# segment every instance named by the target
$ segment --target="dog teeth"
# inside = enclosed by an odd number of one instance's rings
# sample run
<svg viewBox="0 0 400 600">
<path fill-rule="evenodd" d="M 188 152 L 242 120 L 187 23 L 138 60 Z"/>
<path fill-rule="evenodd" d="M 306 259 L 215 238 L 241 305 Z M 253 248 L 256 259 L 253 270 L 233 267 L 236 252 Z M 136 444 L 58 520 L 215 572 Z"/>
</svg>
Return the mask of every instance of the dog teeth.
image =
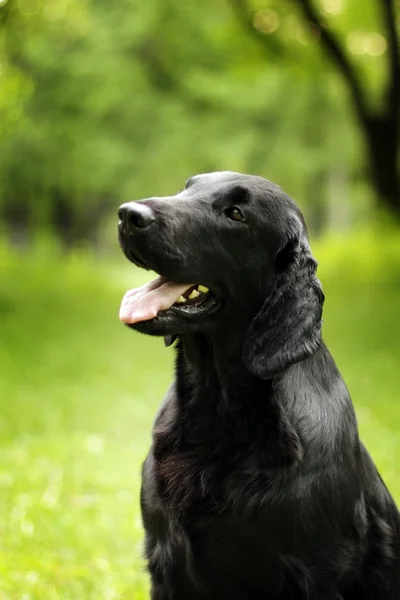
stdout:
<svg viewBox="0 0 400 600">
<path fill-rule="evenodd" d="M 199 285 L 192 289 L 191 294 L 187 295 L 181 295 L 175 302 L 175 304 L 182 304 L 186 302 L 190 299 L 195 299 L 200 296 L 201 293 L 206 294 L 209 292 L 209 288 L 203 285 Z"/>
<path fill-rule="evenodd" d="M 189 299 L 193 299 L 199 296 L 200 294 L 199 290 L 193 289 L 191 293 L 190 293 L 188 297 Z"/>
</svg>

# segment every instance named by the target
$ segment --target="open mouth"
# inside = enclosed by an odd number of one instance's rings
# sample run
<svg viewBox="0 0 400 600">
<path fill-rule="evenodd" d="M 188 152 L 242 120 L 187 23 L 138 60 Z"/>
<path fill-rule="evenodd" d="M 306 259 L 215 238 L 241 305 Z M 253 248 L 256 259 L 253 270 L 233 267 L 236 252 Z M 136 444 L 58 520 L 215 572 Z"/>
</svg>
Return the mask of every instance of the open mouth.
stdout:
<svg viewBox="0 0 400 600">
<path fill-rule="evenodd" d="M 199 284 L 183 284 L 172 282 L 160 276 L 154 280 L 138 288 L 127 291 L 122 301 L 119 316 L 120 320 L 127 324 L 133 324 L 164 316 L 168 313 L 173 313 L 189 319 L 214 312 L 219 307 L 219 303 L 211 290 L 206 286 Z"/>
</svg>

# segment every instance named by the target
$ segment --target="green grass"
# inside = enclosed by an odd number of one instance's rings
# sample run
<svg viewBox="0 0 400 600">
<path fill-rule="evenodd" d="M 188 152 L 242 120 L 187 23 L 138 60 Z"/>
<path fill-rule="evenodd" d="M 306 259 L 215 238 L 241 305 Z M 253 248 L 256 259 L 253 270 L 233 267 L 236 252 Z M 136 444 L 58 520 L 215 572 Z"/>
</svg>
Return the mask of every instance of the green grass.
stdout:
<svg viewBox="0 0 400 600">
<path fill-rule="evenodd" d="M 117 316 L 120 299 L 125 289 L 143 281 L 143 275 L 126 264 L 121 256 L 114 266 L 81 253 L 67 257 L 44 250 L 21 256 L 10 254 L 5 247 L 0 248 L 0 499 L 0 600 L 107 600 L 120 599 L 139 600 L 149 597 L 141 556 L 142 534 L 138 502 L 140 465 L 149 443 L 152 418 L 172 376 L 172 352 L 160 340 L 134 334 L 119 324 Z M 371 233 L 348 240 L 327 240 L 313 248 L 321 264 L 319 273 L 327 296 L 324 327 L 325 337 L 349 386 L 356 406 L 362 436 L 395 497 L 400 501 L 400 402 L 398 366 L 400 362 L 400 235 L 388 234 L 384 245 Z"/>
</svg>

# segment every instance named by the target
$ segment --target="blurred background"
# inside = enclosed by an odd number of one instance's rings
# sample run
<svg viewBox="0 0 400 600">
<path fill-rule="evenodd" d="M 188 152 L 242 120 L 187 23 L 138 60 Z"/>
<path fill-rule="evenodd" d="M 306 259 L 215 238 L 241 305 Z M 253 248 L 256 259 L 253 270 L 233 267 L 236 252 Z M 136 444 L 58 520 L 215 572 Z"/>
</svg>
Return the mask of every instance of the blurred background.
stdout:
<svg viewBox="0 0 400 600">
<path fill-rule="evenodd" d="M 396 500 L 400 501 L 400 345 L 400 170 L 399 147 L 400 74 L 399 51 L 400 11 L 393 0 L 130 0 L 0 0 L 0 600 L 146 599 L 149 595 L 141 555 L 142 534 L 138 502 L 141 463 L 149 446 L 152 418 L 172 376 L 173 349 L 164 349 L 162 340 L 137 335 L 118 323 L 118 307 L 124 291 L 150 278 L 127 263 L 116 242 L 116 210 L 122 201 L 179 191 L 192 173 L 225 169 L 256 173 L 277 182 L 296 199 L 305 213 L 326 296 L 324 334 L 352 394 L 363 438 Z"/>
</svg>

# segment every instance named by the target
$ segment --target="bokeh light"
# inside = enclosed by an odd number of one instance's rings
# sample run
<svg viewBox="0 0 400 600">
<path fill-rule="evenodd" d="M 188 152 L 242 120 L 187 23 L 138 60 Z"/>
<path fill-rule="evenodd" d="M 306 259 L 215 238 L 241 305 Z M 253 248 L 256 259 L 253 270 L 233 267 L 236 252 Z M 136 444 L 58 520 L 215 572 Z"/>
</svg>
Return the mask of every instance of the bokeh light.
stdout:
<svg viewBox="0 0 400 600">
<path fill-rule="evenodd" d="M 279 19 L 278 15 L 275 11 L 268 9 L 264 10 L 261 10 L 256 13 L 253 20 L 254 27 L 261 32 L 265 34 L 270 34 L 274 32 L 278 29 L 279 25 Z"/>
</svg>

